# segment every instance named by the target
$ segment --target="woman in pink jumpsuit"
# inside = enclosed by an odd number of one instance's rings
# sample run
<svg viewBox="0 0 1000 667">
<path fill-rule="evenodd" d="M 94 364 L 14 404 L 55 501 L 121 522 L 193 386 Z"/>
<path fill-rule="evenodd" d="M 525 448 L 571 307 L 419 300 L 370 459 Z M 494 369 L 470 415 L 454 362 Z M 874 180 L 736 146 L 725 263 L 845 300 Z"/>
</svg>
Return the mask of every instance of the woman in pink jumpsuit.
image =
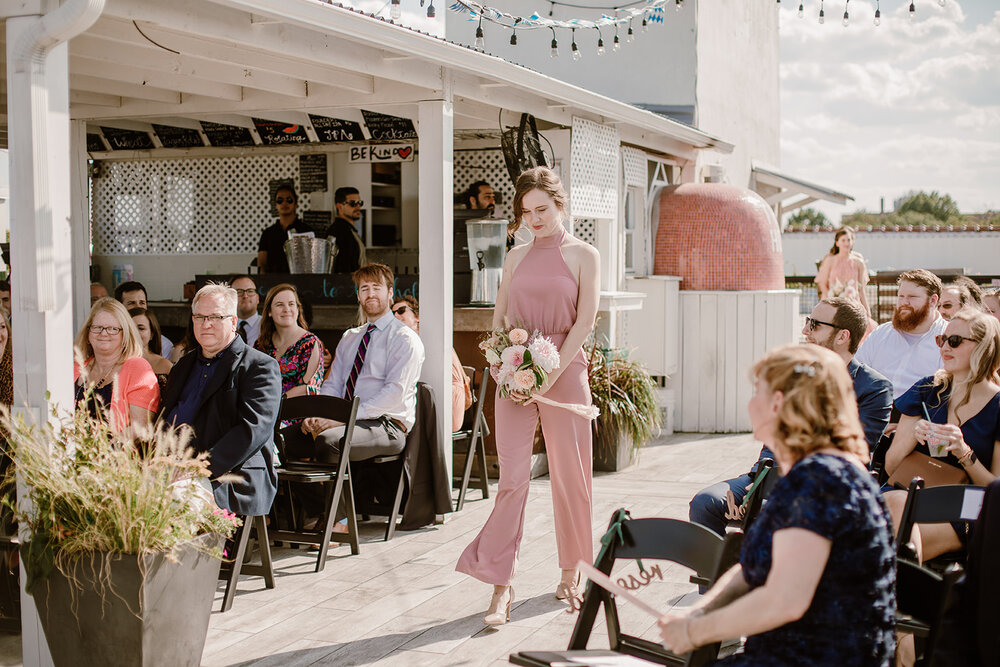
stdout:
<svg viewBox="0 0 1000 667">
<path fill-rule="evenodd" d="M 577 562 L 594 558 L 591 525 L 592 493 L 592 444 L 590 420 L 560 407 L 496 397 L 495 430 L 500 470 L 499 486 L 493 511 L 478 536 L 464 551 L 455 568 L 495 587 L 484 622 L 491 626 L 506 623 L 514 595 L 510 584 L 516 569 L 529 485 L 530 460 L 536 426 L 540 417 L 551 478 L 558 560 L 563 575 L 555 593 L 561 599 L 577 596 Z M 516 185 L 512 232 L 525 223 L 535 236 L 532 242 L 512 249 L 506 259 L 493 320 L 494 328 L 516 326 L 544 333 L 560 350 L 560 365 L 538 392 L 560 403 L 591 404 L 586 358 L 581 347 L 594 327 L 599 297 L 599 257 L 595 248 L 570 236 L 562 225 L 567 216 L 568 198 L 556 173 L 541 166 L 521 174 Z"/>
</svg>

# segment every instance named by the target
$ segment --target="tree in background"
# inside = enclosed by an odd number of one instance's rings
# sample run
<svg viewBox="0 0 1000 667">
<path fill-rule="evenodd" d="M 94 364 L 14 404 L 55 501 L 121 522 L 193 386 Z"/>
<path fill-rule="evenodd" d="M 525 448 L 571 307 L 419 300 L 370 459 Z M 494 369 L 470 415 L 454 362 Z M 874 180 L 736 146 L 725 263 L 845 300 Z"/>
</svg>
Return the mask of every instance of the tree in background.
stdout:
<svg viewBox="0 0 1000 667">
<path fill-rule="evenodd" d="M 904 214 L 911 212 L 929 215 L 937 220 L 946 223 L 952 223 L 953 219 L 962 217 L 957 204 L 949 195 L 942 195 L 935 191 L 930 193 L 920 192 L 911 192 L 898 199 L 894 203 L 895 213 Z"/>
<path fill-rule="evenodd" d="M 821 212 L 812 208 L 800 208 L 790 216 L 788 222 L 789 226 L 800 228 L 813 227 L 825 227 L 831 224 L 827 217 Z"/>
</svg>

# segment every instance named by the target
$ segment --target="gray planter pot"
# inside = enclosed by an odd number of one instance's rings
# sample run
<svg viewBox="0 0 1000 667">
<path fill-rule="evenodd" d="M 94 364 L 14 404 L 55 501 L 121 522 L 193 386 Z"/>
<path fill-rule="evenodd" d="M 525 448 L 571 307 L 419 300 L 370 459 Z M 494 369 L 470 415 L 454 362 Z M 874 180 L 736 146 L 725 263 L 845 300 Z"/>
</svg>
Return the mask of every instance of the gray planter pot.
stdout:
<svg viewBox="0 0 1000 667">
<path fill-rule="evenodd" d="M 82 559 L 76 573 L 76 582 L 71 582 L 56 570 L 32 591 L 55 667 L 155 666 L 174 667 L 200 665 L 221 562 L 187 545 L 180 552 L 178 562 L 171 562 L 161 554 L 142 556 L 95 553 Z M 102 590 L 97 578 L 106 557 L 111 589 Z M 199 537 L 205 546 L 219 544 L 219 536 Z"/>
<path fill-rule="evenodd" d="M 598 424 L 595 430 L 602 428 L 606 430 L 602 435 L 603 443 L 596 436 L 594 440 L 593 470 L 600 472 L 615 472 L 623 470 L 638 461 L 638 455 L 630 438 L 614 429 L 609 429 L 603 424 Z"/>
</svg>

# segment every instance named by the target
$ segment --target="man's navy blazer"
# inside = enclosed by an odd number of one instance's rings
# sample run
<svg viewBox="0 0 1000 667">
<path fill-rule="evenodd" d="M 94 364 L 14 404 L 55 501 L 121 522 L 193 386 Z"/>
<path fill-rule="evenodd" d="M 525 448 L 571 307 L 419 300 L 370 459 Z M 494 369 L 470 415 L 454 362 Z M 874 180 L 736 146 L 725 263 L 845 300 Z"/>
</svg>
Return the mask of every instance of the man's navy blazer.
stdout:
<svg viewBox="0 0 1000 667">
<path fill-rule="evenodd" d="M 273 437 L 281 400 L 282 388 L 279 366 L 275 359 L 246 345 L 237 335 L 231 345 L 222 353 L 218 367 L 205 388 L 193 424 L 194 436 L 191 444 L 197 452 L 209 451 L 211 478 L 216 504 L 239 515 L 254 516 L 267 514 L 276 495 L 277 479 L 274 463 Z M 161 416 L 169 415 L 179 401 L 200 351 L 197 347 L 180 359 L 170 372 L 162 403 Z M 219 480 L 222 475 L 235 479 Z"/>
</svg>

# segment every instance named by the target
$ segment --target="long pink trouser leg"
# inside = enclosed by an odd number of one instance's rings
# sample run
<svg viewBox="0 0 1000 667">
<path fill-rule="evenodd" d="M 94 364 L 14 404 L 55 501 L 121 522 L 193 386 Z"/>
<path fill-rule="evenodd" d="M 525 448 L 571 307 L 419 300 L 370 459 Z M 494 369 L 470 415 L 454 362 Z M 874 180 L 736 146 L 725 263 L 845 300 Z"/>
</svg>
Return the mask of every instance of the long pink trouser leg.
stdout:
<svg viewBox="0 0 1000 667">
<path fill-rule="evenodd" d="M 533 404 L 523 406 L 498 396 L 495 405 L 495 430 L 500 474 L 497 493 L 493 509 L 480 533 L 464 551 L 457 564 L 456 570 L 470 575 L 486 583 L 497 585 L 508 585 L 513 577 L 523 530 L 524 516 L 529 486 L 532 447 L 538 418 L 538 408 Z"/>
</svg>

